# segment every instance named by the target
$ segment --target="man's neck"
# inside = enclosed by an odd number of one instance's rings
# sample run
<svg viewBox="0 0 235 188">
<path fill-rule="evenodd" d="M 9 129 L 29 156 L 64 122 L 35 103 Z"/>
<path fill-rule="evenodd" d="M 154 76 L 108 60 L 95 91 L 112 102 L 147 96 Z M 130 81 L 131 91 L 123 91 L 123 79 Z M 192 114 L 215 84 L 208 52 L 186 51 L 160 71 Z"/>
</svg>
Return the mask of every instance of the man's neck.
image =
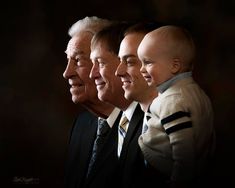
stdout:
<svg viewBox="0 0 235 188">
<path fill-rule="evenodd" d="M 114 108 L 114 106 L 107 103 L 103 102 L 98 99 L 96 101 L 90 102 L 86 104 L 83 104 L 84 107 L 89 111 L 95 115 L 95 116 L 104 118 L 105 119 L 111 114 Z"/>
</svg>

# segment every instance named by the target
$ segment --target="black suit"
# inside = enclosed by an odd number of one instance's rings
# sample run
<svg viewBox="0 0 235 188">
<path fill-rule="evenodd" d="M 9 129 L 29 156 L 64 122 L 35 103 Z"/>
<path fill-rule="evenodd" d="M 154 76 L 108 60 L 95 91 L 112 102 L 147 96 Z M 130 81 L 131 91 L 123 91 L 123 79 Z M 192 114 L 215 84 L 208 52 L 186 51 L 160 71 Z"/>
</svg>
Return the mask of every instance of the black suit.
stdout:
<svg viewBox="0 0 235 188">
<path fill-rule="evenodd" d="M 86 176 L 88 166 L 90 157 L 92 151 L 93 143 L 95 139 L 96 135 L 98 118 L 89 112 L 88 111 L 84 111 L 77 117 L 73 125 L 71 132 L 70 141 L 69 139 L 68 157 L 66 162 L 65 181 L 65 187 L 68 188 L 75 188 L 82 187 L 82 185 Z"/>
<path fill-rule="evenodd" d="M 122 113 L 120 113 L 107 137 L 102 149 L 98 155 L 95 163 L 88 177 L 86 177 L 88 166 L 92 152 L 93 144 L 96 137 L 96 134 L 98 122 L 98 118 L 89 112 L 85 111 L 80 114 L 76 120 L 73 127 L 69 144 L 68 158 L 67 162 L 65 180 L 65 188 L 93 188 L 99 187 L 106 188 L 110 187 L 117 177 L 118 171 L 117 145 L 118 131 L 118 124 Z"/>
<path fill-rule="evenodd" d="M 144 113 L 138 104 L 130 121 L 129 126 L 123 145 L 120 158 L 119 157 L 120 173 L 121 184 L 120 187 L 123 188 L 141 188 L 149 186 L 165 187 L 165 181 L 163 177 L 159 175 L 159 173 L 151 167 L 145 164 L 144 158 L 138 143 L 138 138 L 142 132 L 142 128 L 144 115 Z"/>
<path fill-rule="evenodd" d="M 129 127 L 123 144 L 121 154 L 119 159 L 120 165 L 120 171 L 123 173 L 120 173 L 121 185 L 121 187 L 135 187 L 136 183 L 137 181 L 138 183 L 138 176 L 143 172 L 144 162 L 143 156 L 139 147 L 138 143 L 138 139 L 142 131 L 142 127 L 144 114 L 139 105 L 138 104 L 129 123 Z"/>
</svg>

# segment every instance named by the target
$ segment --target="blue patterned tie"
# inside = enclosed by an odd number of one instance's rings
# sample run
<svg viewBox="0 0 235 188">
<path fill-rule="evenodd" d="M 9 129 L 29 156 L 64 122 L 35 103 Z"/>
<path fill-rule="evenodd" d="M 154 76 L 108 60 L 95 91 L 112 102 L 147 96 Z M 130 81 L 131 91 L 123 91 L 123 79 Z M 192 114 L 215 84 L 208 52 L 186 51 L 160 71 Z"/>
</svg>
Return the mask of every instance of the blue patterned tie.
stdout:
<svg viewBox="0 0 235 188">
<path fill-rule="evenodd" d="M 110 127 L 105 119 L 103 119 L 99 118 L 98 123 L 97 136 L 94 142 L 92 154 L 88 168 L 87 176 L 89 175 L 92 168 L 94 164 L 97 157 L 97 155 L 100 151 L 101 148 L 110 129 Z"/>
<path fill-rule="evenodd" d="M 144 119 L 145 117 L 144 122 L 144 123 L 142 131 L 142 134 L 146 133 L 146 132 L 148 129 L 147 123 L 148 121 L 151 117 L 149 115 L 145 115 Z"/>
</svg>

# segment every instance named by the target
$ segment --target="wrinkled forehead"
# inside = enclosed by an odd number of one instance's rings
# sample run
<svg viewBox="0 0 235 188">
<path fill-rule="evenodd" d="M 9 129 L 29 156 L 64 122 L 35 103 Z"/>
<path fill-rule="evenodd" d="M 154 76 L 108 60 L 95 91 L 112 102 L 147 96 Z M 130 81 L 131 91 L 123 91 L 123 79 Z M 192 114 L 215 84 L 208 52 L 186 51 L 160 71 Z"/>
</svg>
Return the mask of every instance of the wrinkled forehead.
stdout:
<svg viewBox="0 0 235 188">
<path fill-rule="evenodd" d="M 72 37 L 68 43 L 67 48 L 65 52 L 69 55 L 74 54 L 85 54 L 90 53 L 90 45 L 91 39 L 90 35 L 77 35 L 73 37 Z"/>
</svg>

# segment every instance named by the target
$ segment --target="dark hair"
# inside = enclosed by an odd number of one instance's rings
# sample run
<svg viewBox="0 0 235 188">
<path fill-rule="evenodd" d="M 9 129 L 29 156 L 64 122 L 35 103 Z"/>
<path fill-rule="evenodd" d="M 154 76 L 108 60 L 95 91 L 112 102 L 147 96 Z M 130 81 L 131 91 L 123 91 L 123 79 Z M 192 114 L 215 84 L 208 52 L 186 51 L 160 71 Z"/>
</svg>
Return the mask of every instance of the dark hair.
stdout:
<svg viewBox="0 0 235 188">
<path fill-rule="evenodd" d="M 147 33 L 152 31 L 164 25 L 165 25 L 165 24 L 161 22 L 151 21 L 141 21 L 143 22 L 138 22 L 134 24 L 127 28 L 124 34 L 124 36 L 125 36 L 132 33 L 140 33 L 147 34 Z"/>
<path fill-rule="evenodd" d="M 131 23 L 122 21 L 123 22 L 115 22 L 112 24 L 106 27 L 94 35 L 94 36 L 91 42 L 91 48 L 94 48 L 97 44 L 101 42 L 106 44 L 108 48 L 109 51 L 117 55 L 118 55 L 120 44 L 122 40 L 124 37 L 124 33 L 126 29 L 131 25 L 129 24 Z"/>
</svg>

